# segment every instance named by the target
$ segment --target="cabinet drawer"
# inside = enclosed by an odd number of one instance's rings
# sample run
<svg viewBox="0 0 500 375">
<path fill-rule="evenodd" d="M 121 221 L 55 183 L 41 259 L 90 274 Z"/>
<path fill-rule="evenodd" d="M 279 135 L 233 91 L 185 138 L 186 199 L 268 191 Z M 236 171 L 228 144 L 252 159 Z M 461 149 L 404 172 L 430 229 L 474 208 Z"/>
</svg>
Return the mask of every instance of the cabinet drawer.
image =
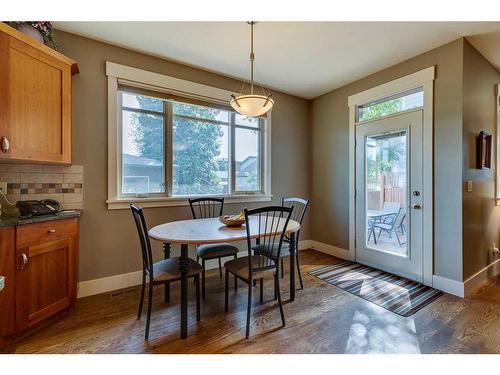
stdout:
<svg viewBox="0 0 500 375">
<path fill-rule="evenodd" d="M 67 219 L 44 222 L 24 225 L 17 227 L 16 234 L 16 247 L 17 249 L 37 243 L 70 237 L 77 234 L 77 218 L 70 218 L 72 219 Z"/>
</svg>

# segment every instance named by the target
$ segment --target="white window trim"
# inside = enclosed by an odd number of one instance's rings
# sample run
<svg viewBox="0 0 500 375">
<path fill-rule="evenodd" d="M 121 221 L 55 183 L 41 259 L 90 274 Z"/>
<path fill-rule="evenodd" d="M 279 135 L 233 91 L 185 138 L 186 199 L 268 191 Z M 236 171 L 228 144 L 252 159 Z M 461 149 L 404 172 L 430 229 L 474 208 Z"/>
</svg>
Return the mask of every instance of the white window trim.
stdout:
<svg viewBox="0 0 500 375">
<path fill-rule="evenodd" d="M 426 208 L 423 213 L 423 284 L 433 286 L 433 157 L 433 96 L 435 73 L 435 66 L 427 68 L 361 92 L 348 97 L 349 115 L 349 253 L 349 257 L 354 260 L 355 256 L 355 140 L 356 112 L 358 106 L 420 87 L 423 87 L 424 94 L 423 117 L 423 166 L 423 185 L 424 189 L 423 204 Z M 403 112 L 393 114 L 397 115 Z"/>
<path fill-rule="evenodd" d="M 496 195 L 495 199 L 496 201 L 496 205 L 499 206 L 500 204 L 500 83 L 496 85 L 495 97 L 496 105 L 496 151 L 495 149 L 496 155 Z"/>
<path fill-rule="evenodd" d="M 189 204 L 186 197 L 176 197 L 159 196 L 143 198 L 121 198 L 118 191 L 120 174 L 118 163 L 120 159 L 121 145 L 120 129 L 118 122 L 120 109 L 118 103 L 118 82 L 142 88 L 175 94 L 181 96 L 222 104 L 229 105 L 230 96 L 233 92 L 185 80 L 110 62 L 106 62 L 106 71 L 108 87 L 108 198 L 106 202 L 109 210 L 114 209 L 127 209 L 131 203 L 137 203 L 144 207 L 185 206 Z M 211 196 L 224 197 L 226 203 L 238 203 L 270 201 L 272 197 L 271 190 L 271 113 L 268 112 L 263 137 L 263 193 L 216 195 Z"/>
</svg>

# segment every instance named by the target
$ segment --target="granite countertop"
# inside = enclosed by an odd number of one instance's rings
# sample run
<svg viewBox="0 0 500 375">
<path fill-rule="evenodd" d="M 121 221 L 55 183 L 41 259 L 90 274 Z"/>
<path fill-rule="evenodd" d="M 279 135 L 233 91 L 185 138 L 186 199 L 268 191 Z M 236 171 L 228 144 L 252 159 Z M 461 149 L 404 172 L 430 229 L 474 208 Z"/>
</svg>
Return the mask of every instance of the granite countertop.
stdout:
<svg viewBox="0 0 500 375">
<path fill-rule="evenodd" d="M 39 216 L 35 216 L 30 218 L 25 218 L 20 217 L 18 218 L 0 216 L 0 227 L 16 226 L 35 223 L 65 219 L 70 218 L 80 217 L 82 213 L 82 210 L 63 210 L 56 214 L 52 215 Z"/>
</svg>

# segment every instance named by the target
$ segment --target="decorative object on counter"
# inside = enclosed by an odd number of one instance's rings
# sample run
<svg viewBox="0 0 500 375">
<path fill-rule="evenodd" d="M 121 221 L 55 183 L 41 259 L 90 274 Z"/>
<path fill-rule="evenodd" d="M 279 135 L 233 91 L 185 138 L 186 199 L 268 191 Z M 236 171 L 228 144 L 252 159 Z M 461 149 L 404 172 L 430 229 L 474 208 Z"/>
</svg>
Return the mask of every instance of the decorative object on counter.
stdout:
<svg viewBox="0 0 500 375">
<path fill-rule="evenodd" d="M 15 204 L 11 203 L 1 191 L 0 192 L 0 198 L 1 212 L 2 216 L 11 217 L 19 217 L 20 215 L 19 209 L 17 208 Z"/>
<path fill-rule="evenodd" d="M 481 131 L 477 138 L 477 169 L 491 169 L 492 144 L 492 136 L 489 132 Z"/>
<path fill-rule="evenodd" d="M 57 49 L 57 44 L 54 38 L 53 26 L 50 21 L 16 21 L 14 23 L 17 29 L 23 33 L 33 38 L 41 43 L 43 43 L 53 48 L 53 49 Z"/>
</svg>

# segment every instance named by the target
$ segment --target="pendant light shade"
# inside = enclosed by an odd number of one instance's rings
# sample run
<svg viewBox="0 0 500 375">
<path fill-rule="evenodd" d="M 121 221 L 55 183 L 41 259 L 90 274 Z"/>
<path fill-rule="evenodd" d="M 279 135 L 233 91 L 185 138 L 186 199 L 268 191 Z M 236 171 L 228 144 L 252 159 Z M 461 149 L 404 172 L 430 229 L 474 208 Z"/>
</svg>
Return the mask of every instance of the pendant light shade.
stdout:
<svg viewBox="0 0 500 375">
<path fill-rule="evenodd" d="M 233 96 L 230 103 L 233 109 L 239 113 L 248 117 L 255 117 L 260 116 L 266 113 L 272 109 L 274 104 L 274 100 L 269 96 L 258 95 L 254 94 L 248 95 L 242 95 L 237 97 Z"/>
<path fill-rule="evenodd" d="M 255 117 L 263 115 L 272 109 L 274 105 L 274 101 L 271 97 L 271 94 L 267 95 L 259 95 L 254 93 L 254 82 L 253 78 L 254 74 L 253 70 L 254 66 L 254 57 L 255 57 L 253 49 L 253 29 L 256 22 L 248 22 L 251 27 L 251 50 L 250 54 L 251 70 L 251 90 L 250 94 L 237 96 L 231 95 L 230 104 L 235 111 L 247 117 Z"/>
</svg>

